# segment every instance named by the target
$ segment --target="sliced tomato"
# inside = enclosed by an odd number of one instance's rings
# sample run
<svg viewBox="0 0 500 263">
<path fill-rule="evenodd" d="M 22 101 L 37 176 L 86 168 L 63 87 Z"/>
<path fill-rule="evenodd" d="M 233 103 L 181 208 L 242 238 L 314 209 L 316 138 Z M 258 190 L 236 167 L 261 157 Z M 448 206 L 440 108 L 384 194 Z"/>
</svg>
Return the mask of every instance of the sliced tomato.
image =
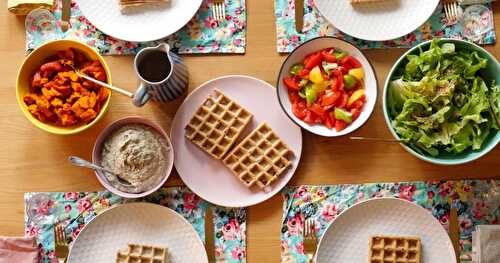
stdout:
<svg viewBox="0 0 500 263">
<path fill-rule="evenodd" d="M 327 106 L 334 105 L 336 101 L 340 98 L 341 94 L 340 92 L 336 92 L 327 90 L 325 93 L 326 94 L 322 97 L 321 106 Z"/>
<path fill-rule="evenodd" d="M 303 121 L 307 123 L 312 124 L 316 123 L 316 116 L 315 118 L 314 113 L 308 110 L 307 109 L 306 115 L 303 120 Z"/>
<path fill-rule="evenodd" d="M 341 120 L 336 120 L 335 123 L 335 128 L 337 132 L 339 132 L 343 130 L 347 127 L 347 123 Z"/>
<path fill-rule="evenodd" d="M 306 116 L 308 110 L 306 109 L 305 104 L 303 107 L 300 102 L 298 103 L 296 103 L 292 104 L 292 111 L 295 116 L 300 119 L 304 119 Z"/>
<path fill-rule="evenodd" d="M 355 121 L 359 116 L 361 112 L 360 109 L 356 108 L 352 108 L 350 111 L 352 115 L 352 120 Z"/>
<path fill-rule="evenodd" d="M 289 98 L 292 104 L 300 102 L 301 98 L 296 91 L 290 90 L 288 90 L 288 92 Z"/>
<path fill-rule="evenodd" d="M 284 85 L 289 89 L 297 91 L 299 91 L 301 88 L 297 82 L 295 81 L 293 77 L 286 77 L 288 78 L 284 78 L 283 81 Z"/>
<path fill-rule="evenodd" d="M 334 81 L 335 86 L 331 88 L 333 89 L 331 90 L 338 91 L 343 91 L 344 89 L 343 75 L 345 75 L 339 70 L 337 69 L 332 71 L 333 76 L 335 76 L 335 83 Z"/>
<path fill-rule="evenodd" d="M 339 108 L 345 108 L 348 100 L 348 95 L 345 93 L 343 93 L 340 100 L 337 101 L 337 105 L 335 105 Z"/>
<path fill-rule="evenodd" d="M 305 61 L 304 60 L 305 69 L 309 69 L 309 70 L 321 64 L 322 58 L 321 52 L 316 52 L 307 57 Z"/>
<path fill-rule="evenodd" d="M 350 109 L 360 109 L 364 106 L 365 102 L 364 97 L 361 98 L 357 100 L 348 107 Z"/>
<path fill-rule="evenodd" d="M 319 105 L 321 104 L 315 103 L 313 104 L 309 107 L 309 111 L 310 110 L 316 114 L 316 115 L 321 116 L 325 115 L 326 111 Z"/>
<path fill-rule="evenodd" d="M 332 50 L 326 49 L 328 50 L 324 50 L 321 52 L 323 60 L 325 60 L 327 62 L 331 63 L 335 63 L 337 60 L 335 56 L 335 55 L 332 54 Z"/>
<path fill-rule="evenodd" d="M 362 66 L 360 62 L 355 58 L 352 56 L 349 55 L 347 56 L 341 60 L 341 63 L 344 65 L 349 65 L 351 69 L 352 68 L 360 68 Z"/>
<path fill-rule="evenodd" d="M 306 69 L 302 69 L 298 74 L 298 78 L 299 77 L 303 79 L 309 79 L 309 76 L 310 70 Z"/>
<path fill-rule="evenodd" d="M 325 119 L 324 123 L 327 128 L 331 129 L 335 127 L 335 119 L 333 118 L 329 115 L 328 114 L 325 118 Z"/>
</svg>

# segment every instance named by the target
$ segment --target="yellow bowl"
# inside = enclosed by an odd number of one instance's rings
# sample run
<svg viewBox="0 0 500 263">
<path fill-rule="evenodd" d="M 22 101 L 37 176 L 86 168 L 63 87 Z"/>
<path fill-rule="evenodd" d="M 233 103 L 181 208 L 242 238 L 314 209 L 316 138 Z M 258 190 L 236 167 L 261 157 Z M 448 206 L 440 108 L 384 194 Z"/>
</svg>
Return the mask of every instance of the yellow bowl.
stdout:
<svg viewBox="0 0 500 263">
<path fill-rule="evenodd" d="M 90 123 L 67 127 L 64 127 L 53 124 L 43 122 L 37 119 L 29 112 L 26 104 L 24 103 L 23 98 L 29 91 L 30 83 L 32 77 L 35 72 L 45 61 L 45 59 L 59 51 L 73 48 L 83 54 L 89 59 L 100 61 L 106 73 L 108 83 L 111 84 L 111 75 L 108 66 L 102 56 L 93 48 L 81 42 L 72 40 L 56 40 L 47 43 L 34 50 L 30 55 L 26 57 L 18 72 L 16 87 L 16 94 L 18 103 L 25 116 L 37 127 L 50 133 L 62 135 L 68 135 L 80 132 L 90 127 L 100 120 L 106 111 L 108 107 L 111 97 L 111 92 L 110 92 L 107 100 L 94 120 Z"/>
</svg>

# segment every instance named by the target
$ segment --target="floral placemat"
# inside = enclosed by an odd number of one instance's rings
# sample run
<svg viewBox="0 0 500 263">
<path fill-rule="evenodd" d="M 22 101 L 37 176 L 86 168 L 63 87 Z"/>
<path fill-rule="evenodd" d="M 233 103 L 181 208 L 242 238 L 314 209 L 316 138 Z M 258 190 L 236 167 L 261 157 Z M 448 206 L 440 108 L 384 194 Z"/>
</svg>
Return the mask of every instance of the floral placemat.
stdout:
<svg viewBox="0 0 500 263">
<path fill-rule="evenodd" d="M 295 27 L 295 10 L 294 1 L 286 0 L 275 0 L 275 12 L 277 36 L 277 51 L 284 53 L 293 51 L 299 45 L 303 42 L 309 39 L 321 36 L 335 36 L 350 42 L 361 48 L 393 48 L 391 47 L 406 48 L 411 47 L 416 44 L 437 37 L 443 37 L 459 39 L 464 39 L 463 33 L 464 29 L 460 23 L 451 24 L 444 16 L 441 3 L 438 7 L 435 12 L 428 21 L 412 33 L 398 39 L 380 42 L 367 41 L 354 38 L 341 32 L 335 28 L 322 17 L 314 5 L 314 0 L 306 0 L 305 3 L 303 33 L 297 33 Z M 479 44 L 495 44 L 496 38 L 494 27 L 475 41 Z M 484 4 L 490 11 L 489 15 L 493 16 L 491 4 Z"/>
<path fill-rule="evenodd" d="M 142 47 L 154 46 L 161 42 L 167 42 L 176 51 L 182 54 L 215 53 L 245 53 L 246 43 L 246 15 L 245 0 L 225 0 L 226 14 L 225 21 L 219 23 L 212 16 L 212 0 L 204 0 L 198 12 L 186 26 L 176 33 L 163 40 L 143 43 L 122 41 L 111 37 L 96 29 L 84 16 L 74 0 L 72 2 L 72 6 L 70 22 L 71 27 L 68 31 L 62 32 L 60 28 L 61 12 L 61 0 L 56 0 L 53 11 L 56 21 L 55 32 L 48 36 L 42 32 L 38 32 L 36 26 L 29 26 L 26 29 L 26 47 L 29 52 L 39 46 L 48 40 L 55 39 L 75 39 L 86 43 L 98 49 L 101 54 L 110 55 L 132 55 L 138 52 Z"/>
<path fill-rule="evenodd" d="M 205 221 L 204 216 L 207 207 L 211 205 L 184 187 L 174 187 L 161 189 L 155 193 L 141 200 L 127 200 L 106 191 L 102 192 L 75 192 L 25 193 L 26 210 L 25 217 L 25 235 L 30 236 L 35 236 L 38 242 L 42 259 L 41 263 L 57 262 L 54 253 L 54 237 L 53 232 L 55 222 L 62 222 L 66 227 L 66 233 L 70 242 L 74 240 L 85 225 L 97 215 L 114 205 L 129 202 L 145 201 L 166 206 L 174 210 L 186 218 L 193 226 L 204 242 L 205 240 L 204 225 Z M 242 208 L 227 208 L 215 206 L 212 210 L 214 214 L 215 254 L 217 262 L 240 263 L 246 262 L 246 210 Z"/>
<path fill-rule="evenodd" d="M 500 224 L 500 180 L 465 180 L 457 181 L 418 182 L 394 183 L 317 186 L 288 187 L 283 190 L 284 202 L 284 208 L 283 223 L 281 233 L 281 248 L 282 262 L 307 262 L 307 258 L 303 252 L 303 240 L 302 233 L 304 225 L 304 219 L 311 217 L 315 218 L 318 238 L 322 235 L 330 223 L 343 211 L 354 204 L 367 199 L 381 197 L 392 197 L 401 198 L 415 203 L 430 211 L 447 230 L 449 223 L 450 205 L 457 208 L 460 227 L 461 262 L 471 262 L 472 234 L 474 226 L 482 224 Z"/>
</svg>

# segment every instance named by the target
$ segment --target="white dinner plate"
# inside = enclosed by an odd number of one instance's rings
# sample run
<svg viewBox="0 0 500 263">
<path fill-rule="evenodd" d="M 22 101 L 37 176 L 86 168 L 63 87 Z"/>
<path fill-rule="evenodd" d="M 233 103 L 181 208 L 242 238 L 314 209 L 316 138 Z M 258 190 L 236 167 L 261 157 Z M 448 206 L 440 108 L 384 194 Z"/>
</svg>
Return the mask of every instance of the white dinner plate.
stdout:
<svg viewBox="0 0 500 263">
<path fill-rule="evenodd" d="M 456 263 L 456 258 L 453 246 L 447 233 L 443 227 L 430 212 L 415 204 L 401 199 L 391 198 L 377 198 L 361 202 L 344 211 L 333 221 L 325 232 L 319 244 L 317 254 L 317 263 L 363 263 L 368 262 L 369 238 L 374 235 L 397 236 L 407 236 L 420 237 L 422 246 L 422 262 Z"/>
<path fill-rule="evenodd" d="M 274 87 L 264 81 L 248 76 L 225 76 L 206 82 L 196 89 L 188 96 L 178 110 L 172 124 L 171 133 L 171 140 L 174 151 L 178 157 L 174 161 L 174 165 L 183 181 L 191 190 L 204 199 L 217 205 L 229 207 L 247 207 L 265 201 L 280 191 L 292 177 L 298 165 L 302 149 L 302 136 L 300 128 L 291 121 L 282 111 L 276 98 Z M 206 153 L 185 138 L 185 127 L 194 113 L 207 97 L 216 88 L 221 91 L 253 114 L 253 118 L 251 122 L 237 141 L 236 144 L 262 122 L 266 122 L 281 139 L 289 146 L 293 153 L 292 165 L 270 186 L 270 191 L 264 191 L 255 187 L 249 188 L 239 181 L 221 161 L 213 159 Z"/>
<path fill-rule="evenodd" d="M 168 36 L 176 32 L 189 22 L 189 21 L 196 13 L 201 6 L 202 0 L 171 0 L 168 5 L 156 8 L 150 8 L 137 12 L 126 14 L 122 14 L 119 4 L 119 0 L 76 0 L 83 14 L 93 25 L 106 34 L 122 40 L 138 42 L 143 42 L 157 40 Z"/>
<path fill-rule="evenodd" d="M 106 211 L 96 217 L 85 226 L 74 241 L 69 254 L 68 263 L 106 263 L 115 262 L 117 251 L 126 249 L 128 243 L 135 243 L 139 244 L 166 247 L 168 251 L 170 262 L 177 263 L 208 262 L 207 256 L 202 241 L 190 223 L 174 211 L 166 207 L 148 203 L 130 203 L 117 206 Z"/>
<path fill-rule="evenodd" d="M 380 2 L 357 4 L 353 5 L 350 0 L 315 0 L 317 8 L 324 17 L 328 21 L 335 27 L 346 34 L 360 39 L 376 41 L 384 41 L 398 38 L 410 33 L 426 22 L 435 10 L 440 0 L 385 0 Z"/>
</svg>

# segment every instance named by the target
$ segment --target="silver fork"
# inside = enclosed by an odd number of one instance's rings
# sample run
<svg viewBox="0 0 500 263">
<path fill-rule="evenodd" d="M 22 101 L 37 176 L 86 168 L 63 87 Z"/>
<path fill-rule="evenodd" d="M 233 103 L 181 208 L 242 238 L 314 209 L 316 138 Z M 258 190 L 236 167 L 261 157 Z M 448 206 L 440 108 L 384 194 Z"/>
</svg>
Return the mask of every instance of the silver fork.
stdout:
<svg viewBox="0 0 500 263">
<path fill-rule="evenodd" d="M 213 16 L 216 21 L 220 22 L 224 21 L 225 17 L 225 5 L 224 0 L 213 0 L 213 4 L 212 9 Z"/>
<path fill-rule="evenodd" d="M 55 241 L 55 254 L 57 258 L 59 263 L 65 263 L 68 256 L 69 252 L 68 244 L 66 240 L 66 236 L 63 225 L 61 224 L 57 224 L 54 229 Z"/>
<path fill-rule="evenodd" d="M 458 1 L 456 0 L 443 0 L 443 9 L 445 13 L 445 16 L 448 22 L 457 22 L 461 14 L 461 12 Z"/>
<path fill-rule="evenodd" d="M 317 242 L 315 226 L 315 222 L 313 218 L 309 218 L 305 220 L 304 227 L 303 238 L 304 236 L 304 252 L 308 258 L 308 263 L 313 263 L 314 258 L 317 248 Z"/>
</svg>

